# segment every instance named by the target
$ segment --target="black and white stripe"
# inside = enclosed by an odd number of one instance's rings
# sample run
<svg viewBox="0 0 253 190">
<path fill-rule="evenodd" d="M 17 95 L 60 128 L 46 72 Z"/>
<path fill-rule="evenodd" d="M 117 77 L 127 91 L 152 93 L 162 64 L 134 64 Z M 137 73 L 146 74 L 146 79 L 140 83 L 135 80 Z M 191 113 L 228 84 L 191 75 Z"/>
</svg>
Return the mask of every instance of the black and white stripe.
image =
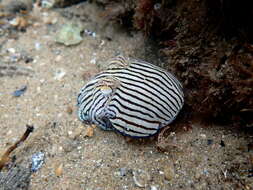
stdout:
<svg viewBox="0 0 253 190">
<path fill-rule="evenodd" d="M 98 74 L 82 88 L 78 96 L 79 118 L 83 121 L 89 121 L 96 124 L 102 128 L 106 129 L 111 127 L 123 134 L 134 137 L 146 137 L 156 134 L 160 129 L 173 121 L 183 106 L 184 102 L 182 86 L 175 76 L 168 72 L 154 65 L 142 61 L 131 59 L 125 59 L 121 55 L 110 62 L 108 69 Z M 111 94 L 106 96 L 97 85 L 100 81 L 110 84 L 108 86 L 113 89 Z M 113 85 L 115 81 L 119 81 L 117 85 Z"/>
</svg>

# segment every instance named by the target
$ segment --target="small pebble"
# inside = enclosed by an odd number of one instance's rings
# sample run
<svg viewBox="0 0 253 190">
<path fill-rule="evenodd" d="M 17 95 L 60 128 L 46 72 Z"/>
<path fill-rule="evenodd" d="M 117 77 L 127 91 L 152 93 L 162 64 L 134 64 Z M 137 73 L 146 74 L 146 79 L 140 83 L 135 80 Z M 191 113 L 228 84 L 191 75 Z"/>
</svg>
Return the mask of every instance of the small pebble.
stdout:
<svg viewBox="0 0 253 190">
<path fill-rule="evenodd" d="M 142 188 L 147 186 L 149 181 L 151 180 L 151 179 L 150 175 L 146 172 L 142 170 L 138 170 L 136 171 L 132 171 L 133 177 L 134 182 L 137 187 L 141 187 Z"/>
<path fill-rule="evenodd" d="M 160 4 L 162 3 L 156 3 L 154 6 L 154 8 L 156 11 L 160 9 L 162 5 Z"/>
<path fill-rule="evenodd" d="M 220 145 L 223 147 L 225 147 L 225 142 L 222 140 L 221 139 Z"/>
<path fill-rule="evenodd" d="M 69 134 L 69 137 L 72 139 L 76 139 L 81 136 L 81 134 L 83 131 L 84 127 L 81 125 L 75 129 L 73 133 Z"/>
<path fill-rule="evenodd" d="M 208 139 L 207 141 L 207 145 L 212 145 L 213 144 L 213 140 L 212 139 Z"/>
<path fill-rule="evenodd" d="M 14 26 L 18 26 L 18 20 L 19 19 L 15 18 L 9 21 L 9 23 L 10 25 Z"/>
<path fill-rule="evenodd" d="M 46 24 L 51 25 L 52 24 L 56 24 L 58 22 L 57 18 L 55 18 L 51 16 L 44 16 L 43 18 L 43 22 Z"/>
<path fill-rule="evenodd" d="M 33 61 L 33 58 L 29 57 L 26 56 L 24 59 L 25 63 L 28 63 Z"/>
<path fill-rule="evenodd" d="M 19 89 L 13 92 L 12 95 L 15 97 L 19 97 L 24 94 L 27 89 L 27 86 L 24 86 Z"/>
<path fill-rule="evenodd" d="M 119 173 L 120 171 L 120 176 L 123 176 L 121 177 L 126 176 L 127 172 L 127 169 L 125 168 L 120 168 Z"/>
<path fill-rule="evenodd" d="M 58 178 L 59 177 L 63 174 L 63 166 L 61 163 L 55 170 L 55 174 Z"/>
<path fill-rule="evenodd" d="M 202 177 L 202 172 L 198 170 L 196 170 L 195 173 L 195 177 L 196 179 L 200 179 L 201 175 Z"/>
<path fill-rule="evenodd" d="M 7 136 L 8 135 L 12 134 L 12 130 L 10 130 L 7 132 Z"/>
<path fill-rule="evenodd" d="M 73 111 L 72 107 L 68 106 L 66 110 L 66 111 L 70 116 L 73 112 Z"/>
<path fill-rule="evenodd" d="M 21 57 L 20 54 L 14 54 L 9 57 L 10 62 L 15 63 L 19 61 Z"/>
<path fill-rule="evenodd" d="M 158 187 L 154 185 L 151 185 L 150 188 L 150 190 L 158 190 Z"/>
<path fill-rule="evenodd" d="M 8 50 L 7 48 L 7 51 L 13 54 L 17 51 L 13 48 L 9 48 Z"/>
<path fill-rule="evenodd" d="M 96 167 L 98 167 L 102 166 L 103 162 L 103 161 L 104 160 L 100 159 L 95 161 L 96 163 Z"/>
<path fill-rule="evenodd" d="M 61 50 L 56 50 L 58 49 L 51 51 L 56 55 L 60 55 L 61 54 Z"/>
<path fill-rule="evenodd" d="M 54 1 L 42 0 L 41 1 L 41 7 L 44 8 L 48 8 L 48 9 L 53 7 L 54 3 Z"/>
<path fill-rule="evenodd" d="M 80 149 L 83 147 L 79 146 L 77 148 L 78 150 L 82 150 Z"/>
<path fill-rule="evenodd" d="M 86 34 L 93 37 L 96 37 L 96 33 L 89 30 L 90 29 L 85 29 L 84 32 Z"/>
<path fill-rule="evenodd" d="M 42 152 L 38 152 L 32 155 L 32 162 L 31 171 L 34 172 L 38 171 L 41 167 L 44 162 L 44 158 L 45 154 Z"/>
<path fill-rule="evenodd" d="M 36 90 L 37 90 L 37 93 L 40 93 L 41 91 L 41 87 L 39 85 Z"/>
<path fill-rule="evenodd" d="M 171 181 L 174 177 L 175 176 L 174 167 L 172 165 L 168 164 L 169 165 L 165 165 L 164 170 L 164 175 L 166 180 Z"/>
<path fill-rule="evenodd" d="M 60 62 L 62 60 L 62 56 L 61 55 L 57 55 L 55 59 L 56 62 Z"/>
<path fill-rule="evenodd" d="M 40 50 L 41 48 L 41 44 L 38 42 L 35 43 L 35 48 L 36 50 Z"/>
<path fill-rule="evenodd" d="M 56 80 L 60 80 L 66 75 L 66 71 L 64 69 L 60 68 L 55 72 L 54 79 Z"/>
<path fill-rule="evenodd" d="M 85 132 L 84 136 L 87 137 L 92 137 L 94 134 L 94 127 L 90 126 L 88 126 L 85 131 Z"/>
<path fill-rule="evenodd" d="M 90 60 L 91 65 L 92 64 L 96 64 L 97 60 L 96 62 L 96 58 L 94 58 Z"/>
<path fill-rule="evenodd" d="M 69 136 L 73 134 L 73 132 L 72 131 L 68 131 L 68 134 Z"/>
</svg>

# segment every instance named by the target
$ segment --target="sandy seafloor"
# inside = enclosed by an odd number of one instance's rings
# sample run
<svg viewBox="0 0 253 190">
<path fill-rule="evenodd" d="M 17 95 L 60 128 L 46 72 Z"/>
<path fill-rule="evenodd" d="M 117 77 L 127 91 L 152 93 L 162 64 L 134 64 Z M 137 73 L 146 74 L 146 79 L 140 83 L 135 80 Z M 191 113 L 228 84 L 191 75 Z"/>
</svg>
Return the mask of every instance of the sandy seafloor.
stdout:
<svg viewBox="0 0 253 190">
<path fill-rule="evenodd" d="M 210 126 L 191 122 L 191 129 L 173 136 L 170 141 L 178 147 L 167 147 L 167 152 L 158 151 L 155 138 L 144 141 L 129 141 L 118 133 L 102 131 L 98 128 L 94 128 L 94 134 L 90 137 L 85 137 L 87 127 L 78 120 L 76 113 L 76 102 L 77 94 L 86 81 L 105 66 L 107 60 L 119 53 L 159 63 L 157 56 L 152 54 L 152 49 L 141 33 L 135 32 L 128 33 L 123 29 L 104 22 L 99 17 L 99 10 L 94 6 L 88 3 L 83 3 L 69 8 L 43 11 L 36 10 L 32 13 L 33 17 L 31 25 L 23 32 L 18 32 L 15 39 L 1 37 L 1 59 L 8 60 L 13 54 L 23 52 L 34 60 L 26 63 L 22 59 L 12 64 L 24 75 L 16 74 L 12 77 L 5 75 L 0 77 L 0 150 L 1 154 L 23 134 L 26 128 L 26 124 L 34 125 L 35 130 L 27 140 L 13 152 L 20 164 L 27 166 L 32 154 L 40 151 L 46 154 L 44 163 L 40 169 L 31 175 L 30 189 L 35 190 L 81 189 L 88 190 L 130 190 L 145 189 L 149 190 L 190 189 L 253 189 L 252 167 L 253 163 L 252 136 L 246 132 L 226 126 Z M 68 22 L 80 23 L 83 27 L 96 33 L 95 37 L 84 34 L 83 40 L 80 44 L 69 47 L 55 43 L 56 32 L 63 24 Z M 27 84 L 27 90 L 21 97 L 13 97 L 12 92 L 18 89 Z"/>
</svg>

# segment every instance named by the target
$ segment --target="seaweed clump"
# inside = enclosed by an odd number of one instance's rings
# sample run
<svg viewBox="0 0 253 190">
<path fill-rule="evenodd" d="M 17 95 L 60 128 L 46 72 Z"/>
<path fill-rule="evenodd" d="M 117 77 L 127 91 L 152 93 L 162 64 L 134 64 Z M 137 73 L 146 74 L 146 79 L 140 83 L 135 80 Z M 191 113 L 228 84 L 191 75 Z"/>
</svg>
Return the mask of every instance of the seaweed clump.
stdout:
<svg viewBox="0 0 253 190">
<path fill-rule="evenodd" d="M 164 57 L 165 68 L 173 72 L 184 83 L 186 98 L 186 104 L 195 115 L 206 120 L 218 121 L 224 123 L 232 122 L 235 124 L 251 127 L 253 122 L 252 116 L 253 108 L 253 80 L 253 46 L 251 45 L 253 41 L 253 27 L 250 23 L 250 19 L 253 15 L 253 1 L 248 1 L 240 2 L 233 0 L 205 0 L 201 1 L 197 0 L 142 0 L 128 1 L 116 0 L 112 1 L 100 0 L 100 4 L 103 4 L 108 15 L 114 15 L 107 17 L 113 20 L 129 20 L 133 28 L 143 31 L 145 35 L 150 37 L 156 40 L 160 50 L 161 57 Z"/>
</svg>

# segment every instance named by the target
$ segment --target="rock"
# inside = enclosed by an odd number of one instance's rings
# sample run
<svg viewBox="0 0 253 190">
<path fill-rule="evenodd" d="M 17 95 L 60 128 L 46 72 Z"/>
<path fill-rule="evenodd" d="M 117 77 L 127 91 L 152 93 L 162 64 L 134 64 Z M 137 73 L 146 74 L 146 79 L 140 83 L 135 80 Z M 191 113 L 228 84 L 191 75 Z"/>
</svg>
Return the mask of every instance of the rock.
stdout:
<svg viewBox="0 0 253 190">
<path fill-rule="evenodd" d="M 59 177 L 63 174 L 63 164 L 62 164 L 58 165 L 58 166 L 55 170 L 55 174 L 58 178 Z"/>
<path fill-rule="evenodd" d="M 166 165 L 165 165 L 164 169 L 164 173 L 165 179 L 169 181 L 173 180 L 173 179 L 175 175 L 174 167 L 170 164 Z"/>
<path fill-rule="evenodd" d="M 83 39 L 80 35 L 82 28 L 74 24 L 70 23 L 63 25 L 61 29 L 59 31 L 56 36 L 56 42 L 61 43 L 67 46 L 76 45 L 80 43 Z"/>
</svg>

